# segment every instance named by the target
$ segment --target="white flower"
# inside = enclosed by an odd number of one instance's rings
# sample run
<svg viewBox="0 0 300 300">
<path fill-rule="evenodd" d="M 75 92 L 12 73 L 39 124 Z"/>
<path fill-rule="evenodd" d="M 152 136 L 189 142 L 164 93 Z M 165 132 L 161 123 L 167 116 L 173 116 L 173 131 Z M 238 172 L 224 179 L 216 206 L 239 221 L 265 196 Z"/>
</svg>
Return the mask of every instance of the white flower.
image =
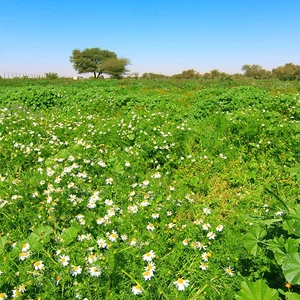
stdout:
<svg viewBox="0 0 300 300">
<path fill-rule="evenodd" d="M 89 268 L 90 275 L 94 277 L 99 277 L 101 274 L 102 273 L 99 267 L 93 267 Z"/>
<path fill-rule="evenodd" d="M 128 239 L 128 235 L 126 234 L 125 234 L 121 235 L 121 237 L 122 241 L 126 241 Z"/>
<path fill-rule="evenodd" d="M 91 263 L 95 263 L 98 259 L 98 257 L 92 253 L 91 252 L 88 256 L 88 261 L 91 265 Z"/>
<path fill-rule="evenodd" d="M 115 242 L 117 239 L 119 235 L 113 230 L 112 232 L 108 237 L 108 238 L 111 242 Z"/>
<path fill-rule="evenodd" d="M 100 166 L 104 168 L 107 166 L 103 161 L 99 161 L 98 164 Z"/>
<path fill-rule="evenodd" d="M 204 223 L 202 227 L 203 229 L 203 230 L 207 231 L 211 226 L 209 223 Z"/>
<path fill-rule="evenodd" d="M 224 269 L 226 273 L 227 274 L 231 277 L 235 276 L 234 275 L 234 271 L 232 267 L 230 266 L 226 267 Z"/>
<path fill-rule="evenodd" d="M 136 245 L 137 241 L 137 239 L 136 238 L 132 238 L 130 242 L 130 246 L 132 246 Z"/>
<path fill-rule="evenodd" d="M 149 180 L 145 180 L 142 182 L 143 186 L 147 186 L 151 183 L 150 182 Z"/>
<path fill-rule="evenodd" d="M 143 255 L 143 260 L 148 261 L 148 262 L 152 261 L 152 259 L 156 257 L 156 256 L 153 250 L 150 250 L 150 251 Z"/>
<path fill-rule="evenodd" d="M 173 283 L 179 291 L 181 291 L 185 289 L 185 288 L 189 286 L 189 280 L 185 280 L 181 278 L 180 277 L 177 281 L 173 282 Z"/>
<path fill-rule="evenodd" d="M 200 264 L 200 269 L 203 270 L 207 270 L 208 268 L 208 264 L 203 262 Z"/>
<path fill-rule="evenodd" d="M 107 247 L 107 244 L 105 240 L 101 238 L 102 239 L 97 240 L 98 248 L 103 248 L 103 249 Z"/>
<path fill-rule="evenodd" d="M 187 238 L 183 240 L 182 243 L 185 247 L 186 246 L 188 245 L 188 239 Z"/>
<path fill-rule="evenodd" d="M 113 205 L 113 201 L 109 199 L 107 199 L 103 202 L 108 206 L 112 206 Z"/>
<path fill-rule="evenodd" d="M 156 267 L 153 262 L 149 262 L 147 266 L 145 267 L 145 271 L 148 271 L 146 270 L 153 272 L 156 270 Z"/>
<path fill-rule="evenodd" d="M 282 211 L 277 211 L 275 214 L 275 216 L 280 216 L 284 214 L 284 212 Z"/>
<path fill-rule="evenodd" d="M 156 179 L 161 178 L 161 174 L 159 172 L 155 172 L 151 177 L 156 178 Z"/>
<path fill-rule="evenodd" d="M 215 239 L 216 235 L 215 233 L 211 232 L 210 231 L 207 235 L 208 239 L 211 240 Z"/>
<path fill-rule="evenodd" d="M 63 254 L 63 255 L 60 256 L 59 261 L 63 266 L 67 266 L 69 263 L 70 257 Z"/>
<path fill-rule="evenodd" d="M 19 285 L 18 290 L 20 293 L 24 293 L 26 290 L 26 286 L 24 284 L 20 284 L 22 285 Z"/>
<path fill-rule="evenodd" d="M 72 268 L 71 272 L 70 272 L 72 276 L 76 276 L 82 273 L 82 269 L 81 266 L 74 266 L 74 265 L 70 267 Z"/>
<path fill-rule="evenodd" d="M 133 206 L 128 206 L 128 208 L 127 208 L 129 213 L 136 214 L 138 211 L 138 206 L 136 205 L 131 205 Z"/>
<path fill-rule="evenodd" d="M 19 255 L 19 259 L 20 261 L 24 261 L 25 259 L 30 257 L 31 253 L 32 252 L 29 251 L 25 252 L 21 252 Z"/>
<path fill-rule="evenodd" d="M 112 185 L 113 181 L 113 179 L 111 178 L 107 178 L 106 180 L 106 184 Z"/>
<path fill-rule="evenodd" d="M 147 228 L 148 231 L 154 231 L 155 229 L 154 225 L 152 223 L 148 223 Z"/>
<path fill-rule="evenodd" d="M 224 226 L 223 225 L 219 225 L 216 227 L 216 231 L 221 232 L 223 230 Z"/>
<path fill-rule="evenodd" d="M 201 250 L 203 249 L 206 250 L 207 246 L 206 245 L 202 243 L 197 241 L 196 243 L 196 247 Z"/>
<path fill-rule="evenodd" d="M 143 291 L 140 285 L 137 285 L 132 287 L 132 291 L 134 294 L 135 295 L 143 294 L 142 293 Z"/>
<path fill-rule="evenodd" d="M 147 269 L 144 273 L 143 271 L 143 276 L 145 280 L 150 280 L 154 275 L 152 271 L 148 270 Z"/>
<path fill-rule="evenodd" d="M 211 210 L 208 208 L 204 208 L 203 211 L 204 214 L 207 215 L 211 214 Z"/>
<path fill-rule="evenodd" d="M 209 252 L 204 252 L 202 255 L 202 260 L 206 262 L 208 261 L 208 259 L 213 255 Z"/>
<path fill-rule="evenodd" d="M 36 270 L 40 270 L 44 269 L 44 265 L 42 261 L 37 261 L 33 264 L 35 269 Z"/>
<path fill-rule="evenodd" d="M 130 165 L 131 165 L 129 161 L 126 161 L 125 164 L 126 167 L 130 167 Z"/>
<path fill-rule="evenodd" d="M 30 244 L 28 243 L 26 243 L 22 245 L 22 252 L 27 252 L 30 248 Z"/>
<path fill-rule="evenodd" d="M 153 219 L 158 219 L 159 217 L 159 213 L 153 213 L 152 216 Z"/>
</svg>

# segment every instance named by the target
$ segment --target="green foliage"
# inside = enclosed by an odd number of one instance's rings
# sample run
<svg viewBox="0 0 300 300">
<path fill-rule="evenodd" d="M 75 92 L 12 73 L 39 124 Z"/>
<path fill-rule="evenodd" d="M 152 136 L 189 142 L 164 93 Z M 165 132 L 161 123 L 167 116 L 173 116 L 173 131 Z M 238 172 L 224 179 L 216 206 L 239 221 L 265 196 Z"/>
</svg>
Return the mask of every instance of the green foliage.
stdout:
<svg viewBox="0 0 300 300">
<path fill-rule="evenodd" d="M 59 78 L 57 73 L 49 72 L 50 73 L 45 73 L 46 80 L 47 79 L 51 80 L 58 79 Z"/>
<path fill-rule="evenodd" d="M 260 254 L 261 250 L 261 249 L 258 244 L 264 241 L 263 239 L 266 235 L 267 233 L 268 232 L 260 227 L 255 227 L 257 228 L 253 228 L 245 235 L 244 240 L 244 245 L 249 252 L 253 255 L 256 256 Z"/>
<path fill-rule="evenodd" d="M 259 227 L 252 228 L 244 235 L 244 245 L 249 252 L 256 257 L 261 256 L 269 257 L 269 258 L 269 264 L 279 266 L 283 275 L 288 283 L 292 285 L 300 285 L 300 257 L 299 253 L 300 237 L 300 208 L 289 208 L 287 204 L 277 195 L 268 189 L 265 191 L 272 196 L 285 210 L 278 211 L 280 212 L 275 214 L 282 217 L 278 219 L 273 218 L 269 219 L 262 218 L 262 220 L 258 223 Z M 269 250 L 273 254 L 273 258 L 269 256 Z M 275 276 L 275 274 L 271 274 L 271 276 Z"/>
<path fill-rule="evenodd" d="M 119 79 L 128 71 L 126 68 L 126 66 L 130 63 L 128 59 L 122 58 L 110 58 L 105 60 L 104 60 L 100 67 L 100 71 L 103 73 L 110 75 L 111 78 L 115 79 Z"/>
<path fill-rule="evenodd" d="M 248 300 L 277 300 L 279 295 L 277 291 L 268 287 L 266 283 L 263 280 L 259 280 L 255 282 L 249 282 L 245 281 L 241 283 L 242 289 L 235 295 L 235 299 Z"/>
<path fill-rule="evenodd" d="M 21 103 L 33 109 L 43 109 L 55 106 L 60 105 L 64 97 L 63 92 L 58 91 L 58 90 L 40 87 L 28 86 L 30 87 L 25 87 L 21 89 L 12 91 L 8 90 L 0 96 L 0 102 L 3 105 L 11 105 L 14 103 Z"/>
<path fill-rule="evenodd" d="M 74 69 L 80 73 L 93 73 L 95 78 L 99 78 L 101 74 L 107 74 L 112 76 L 112 78 L 120 78 L 127 71 L 125 67 L 129 64 L 129 60 L 124 58 L 118 58 L 115 52 L 107 50 L 103 50 L 99 48 L 87 48 L 82 51 L 78 49 L 74 49 L 70 58 L 70 61 L 73 65 Z"/>
<path fill-rule="evenodd" d="M 197 71 L 193 69 L 188 69 L 190 70 L 186 70 L 182 71 L 182 73 L 174 75 L 171 77 L 178 79 L 199 79 L 201 76 Z"/>
<path fill-rule="evenodd" d="M 279 66 L 279 67 L 273 69 L 272 72 L 275 76 L 281 80 L 285 80 L 283 81 L 290 80 L 300 80 L 300 65 L 296 65 L 292 63 L 288 63 L 283 66 Z"/>
<path fill-rule="evenodd" d="M 273 77 L 271 72 L 264 69 L 260 66 L 255 64 L 251 65 L 250 65 L 247 64 L 242 66 L 242 71 L 244 71 L 244 76 L 249 77 L 251 77 L 257 79 L 264 79 Z"/>
<path fill-rule="evenodd" d="M 1 80 L 0 107 L 0 292 L 11 298 L 25 286 L 19 298 L 40 299 L 132 299 L 139 285 L 142 299 L 230 299 L 242 288 L 269 293 L 271 289 L 277 289 L 281 297 L 293 299 L 299 290 L 298 282 L 299 252 L 299 222 L 297 167 L 298 122 L 299 114 L 297 84 L 277 81 L 258 82 L 252 79 L 230 80 L 157 80 L 96 80 L 74 81 L 61 78 L 57 80 Z M 148 263 L 142 257 L 151 250 L 156 254 L 152 261 L 156 269 L 150 278 L 144 278 Z M 205 114 L 196 110 L 206 98 L 214 103 Z M 251 226 L 245 216 L 255 212 L 256 217 L 251 218 Z M 291 287 L 285 287 L 287 278 L 293 282 Z M 242 242 L 245 233 L 247 238 L 245 249 Z M 264 183 L 271 188 L 262 192 Z M 275 190 L 279 190 L 283 197 L 276 196 Z M 265 279 L 269 287 L 259 281 Z"/>
<path fill-rule="evenodd" d="M 300 255 L 297 250 L 299 248 L 294 246 L 291 254 L 289 254 L 284 258 L 282 266 L 283 272 L 284 275 L 288 282 L 294 285 L 300 285 Z M 299 246 L 299 242 L 298 240 L 298 245 L 296 246 Z"/>
</svg>

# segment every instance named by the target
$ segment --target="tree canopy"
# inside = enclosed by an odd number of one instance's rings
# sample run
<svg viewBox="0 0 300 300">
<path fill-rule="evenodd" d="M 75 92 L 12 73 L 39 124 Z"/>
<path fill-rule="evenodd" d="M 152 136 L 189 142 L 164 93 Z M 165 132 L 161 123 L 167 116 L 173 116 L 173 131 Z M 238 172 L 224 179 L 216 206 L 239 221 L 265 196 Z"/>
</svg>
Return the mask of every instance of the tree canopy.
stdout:
<svg viewBox="0 0 300 300">
<path fill-rule="evenodd" d="M 83 50 L 74 49 L 70 58 L 70 61 L 73 65 L 74 69 L 80 73 L 93 73 L 95 78 L 99 78 L 100 74 L 105 74 L 109 75 L 114 78 L 121 78 L 123 74 L 127 72 L 126 66 L 130 63 L 128 59 L 124 58 L 118 58 L 115 52 L 107 50 L 103 50 L 99 48 L 87 48 Z"/>
<path fill-rule="evenodd" d="M 242 71 L 244 71 L 244 75 L 247 77 L 251 77 L 257 79 L 263 79 L 272 77 L 272 73 L 262 68 L 262 66 L 256 64 L 250 65 L 246 64 L 242 66 Z"/>
<path fill-rule="evenodd" d="M 288 63 L 283 66 L 280 66 L 272 70 L 272 72 L 275 76 L 281 80 L 300 80 L 300 65 L 296 65 L 292 63 Z"/>
</svg>

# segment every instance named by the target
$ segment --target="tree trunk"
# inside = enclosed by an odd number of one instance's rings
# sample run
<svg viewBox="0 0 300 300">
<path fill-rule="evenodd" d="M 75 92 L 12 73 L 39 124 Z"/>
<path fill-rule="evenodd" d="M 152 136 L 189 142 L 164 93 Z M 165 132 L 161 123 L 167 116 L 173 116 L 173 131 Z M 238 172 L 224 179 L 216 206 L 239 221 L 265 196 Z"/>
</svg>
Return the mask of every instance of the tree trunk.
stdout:
<svg viewBox="0 0 300 300">
<path fill-rule="evenodd" d="M 94 73 L 94 78 L 96 78 L 96 72 L 92 72 Z"/>
</svg>

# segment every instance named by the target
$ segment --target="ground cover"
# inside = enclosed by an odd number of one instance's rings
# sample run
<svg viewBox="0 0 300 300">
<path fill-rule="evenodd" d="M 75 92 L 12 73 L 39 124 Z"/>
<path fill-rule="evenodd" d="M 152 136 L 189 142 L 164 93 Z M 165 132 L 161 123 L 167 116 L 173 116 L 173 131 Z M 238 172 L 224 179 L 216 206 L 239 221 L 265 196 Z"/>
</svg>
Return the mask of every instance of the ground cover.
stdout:
<svg viewBox="0 0 300 300">
<path fill-rule="evenodd" d="M 130 299 L 137 297 L 144 299 L 231 299 L 243 297 L 243 292 L 265 290 L 270 296 L 291 299 L 299 290 L 299 220 L 296 216 L 299 209 L 299 83 L 248 81 L 169 81 L 113 80 L 76 82 L 12 81 L 0 81 L 0 216 L 1 220 L 0 243 L 0 294 L 1 298 L 40 299 Z M 280 251 L 287 255 L 289 260 L 283 261 Z"/>
</svg>

